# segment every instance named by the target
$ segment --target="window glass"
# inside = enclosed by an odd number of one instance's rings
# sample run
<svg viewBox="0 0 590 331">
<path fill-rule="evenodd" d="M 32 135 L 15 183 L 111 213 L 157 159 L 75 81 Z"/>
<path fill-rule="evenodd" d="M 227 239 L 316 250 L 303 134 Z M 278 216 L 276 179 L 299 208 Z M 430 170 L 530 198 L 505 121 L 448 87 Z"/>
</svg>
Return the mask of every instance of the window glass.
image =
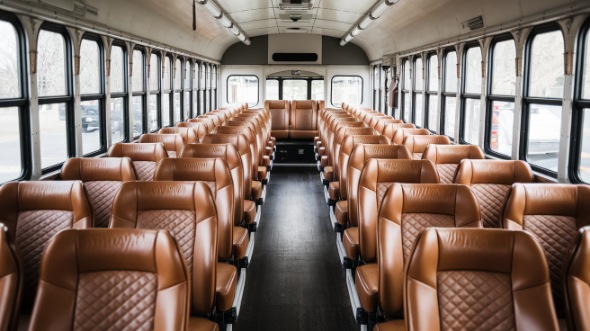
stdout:
<svg viewBox="0 0 590 331">
<path fill-rule="evenodd" d="M 94 152 L 100 149 L 101 145 L 100 140 L 100 126 L 101 118 L 100 105 L 97 100 L 81 101 L 81 114 L 83 134 L 82 136 L 83 152 L 84 155 Z"/>
<path fill-rule="evenodd" d="M 176 122 L 184 120 L 181 117 L 181 102 L 180 98 L 181 94 L 182 93 L 176 92 L 173 94 L 173 98 L 174 114 L 173 121 Z"/>
<path fill-rule="evenodd" d="M 38 71 L 37 75 L 38 85 L 38 93 L 40 97 L 47 96 L 58 96 L 67 94 L 66 81 L 66 46 L 64 37 L 60 34 L 55 32 L 45 30 L 41 30 L 38 39 L 38 52 L 37 65 Z M 51 159 L 46 157 L 45 160 Z M 46 166 L 50 164 L 44 163 Z"/>
<path fill-rule="evenodd" d="M 465 93 L 476 94 L 481 94 L 481 82 L 482 84 L 481 66 L 482 60 L 480 47 L 472 47 L 467 49 L 466 53 L 465 70 Z"/>
<path fill-rule="evenodd" d="M 212 81 L 212 88 L 216 89 L 217 87 L 217 66 L 213 66 Z"/>
<path fill-rule="evenodd" d="M 403 120 L 408 123 L 412 121 L 411 116 L 411 110 L 410 106 L 411 94 L 408 92 L 404 92 L 403 97 Z"/>
<path fill-rule="evenodd" d="M 122 142 L 125 138 L 125 131 L 124 108 L 124 98 L 111 98 L 111 138 L 113 143 Z"/>
<path fill-rule="evenodd" d="M 148 97 L 148 112 L 147 116 L 148 116 L 147 120 L 148 126 L 148 132 L 152 132 L 158 129 L 158 96 L 155 94 L 150 94 Z"/>
<path fill-rule="evenodd" d="M 101 92 L 100 85 L 100 49 L 98 43 L 92 40 L 83 39 L 80 50 L 80 88 L 81 94 L 97 94 Z"/>
<path fill-rule="evenodd" d="M 335 76 L 332 78 L 331 87 L 332 98 L 331 102 L 333 106 L 340 107 L 343 101 L 348 104 L 357 105 L 362 104 L 363 100 L 362 96 L 363 86 L 363 81 L 361 77 L 357 76 Z"/>
<path fill-rule="evenodd" d="M 422 114 L 423 106 L 423 97 L 421 93 L 415 95 L 415 101 L 414 105 L 415 109 L 415 125 L 419 127 L 423 127 L 424 126 Z"/>
<path fill-rule="evenodd" d="M 515 44 L 513 40 L 506 40 L 495 43 L 493 47 L 492 85 L 492 94 L 499 95 L 515 95 L 515 86 L 516 82 L 515 63 L 516 53 L 515 48 Z"/>
<path fill-rule="evenodd" d="M 258 77 L 253 75 L 244 76 L 242 75 L 239 76 L 233 75 L 228 77 L 228 81 L 227 102 L 231 104 L 247 102 L 251 106 L 255 106 L 258 102 L 258 94 L 259 90 Z"/>
<path fill-rule="evenodd" d="M 183 88 L 186 89 L 191 89 L 191 72 L 192 74 L 191 68 L 191 64 L 189 60 L 185 61 L 183 70 L 184 76 Z"/>
<path fill-rule="evenodd" d="M 19 114 L 19 110 L 18 107 L 7 107 L 5 108 L 0 108 L 0 132 L 2 132 L 0 140 L 0 150 L 2 150 L 2 158 L 0 158 L 0 183 L 18 178 L 21 174 L 22 165 L 21 150 Z M 56 121 L 58 125 L 60 122 L 59 117 Z"/>
<path fill-rule="evenodd" d="M 171 62 L 170 58 L 168 56 L 164 57 L 164 74 L 162 80 L 163 80 L 162 85 L 162 89 L 165 90 L 170 90 L 171 88 Z"/>
<path fill-rule="evenodd" d="M 582 98 L 586 99 L 590 99 L 590 33 L 586 33 L 586 38 L 585 45 L 586 45 L 584 53 L 584 61 L 583 59 L 584 65 L 583 70 L 582 93 Z"/>
<path fill-rule="evenodd" d="M 558 106 L 538 104 L 530 104 L 528 108 L 529 112 L 529 126 L 527 132 L 527 151 L 526 160 L 532 164 L 539 166 L 552 171 L 557 171 L 559 152 L 561 125 L 561 117 L 562 107 Z"/>
<path fill-rule="evenodd" d="M 0 41 L 2 45 L 2 51 L 0 54 L 0 98 L 16 98 L 21 97 L 20 84 L 20 71 L 18 37 L 16 30 L 12 24 L 4 21 L 0 21 Z M 0 182 L 5 181 L 0 178 Z"/>
<path fill-rule="evenodd" d="M 325 91 L 324 85 L 324 81 L 323 79 L 321 80 L 312 80 L 311 83 L 311 99 L 314 100 L 324 100 L 325 96 L 324 95 L 324 89 Z"/>
<path fill-rule="evenodd" d="M 40 142 L 41 156 L 41 167 L 44 169 L 65 161 L 68 156 L 67 147 L 67 132 L 65 116 L 59 116 L 66 113 L 66 104 L 61 103 L 59 104 L 54 104 L 40 105 L 39 108 Z"/>
<path fill-rule="evenodd" d="M 590 183 L 590 109 L 584 109 L 583 124 L 582 128 L 581 147 L 579 158 L 579 173 L 581 180 L 587 183 Z"/>
<path fill-rule="evenodd" d="M 408 60 L 405 60 L 403 63 L 404 77 L 404 84 L 403 89 L 408 90 L 410 90 L 411 86 L 411 84 L 410 65 Z"/>
<path fill-rule="evenodd" d="M 307 100 L 307 80 L 300 80 L 291 79 L 283 81 L 283 100 Z"/>
<path fill-rule="evenodd" d="M 428 63 L 429 79 L 428 86 L 428 90 L 431 91 L 438 91 L 438 78 L 439 80 L 438 73 L 438 61 L 437 56 L 438 55 L 434 54 L 429 56 Z"/>
<path fill-rule="evenodd" d="M 200 67 L 200 74 L 199 72 L 201 82 L 200 83 L 200 89 L 205 89 L 206 83 L 206 74 L 205 65 L 203 62 Z"/>
<path fill-rule="evenodd" d="M 563 94 L 564 76 L 564 45 L 562 33 L 559 31 L 553 31 L 537 34 L 534 38 L 531 45 L 529 86 L 529 91 L 528 95 L 531 97 L 562 98 Z"/>
<path fill-rule="evenodd" d="M 133 90 L 135 92 L 139 92 L 144 91 L 143 80 L 144 71 L 143 70 L 144 65 L 143 54 L 140 50 L 134 50 L 133 53 L 133 80 L 132 78 Z"/>
<path fill-rule="evenodd" d="M 159 57 L 155 54 L 151 54 L 150 57 L 150 75 L 149 79 L 150 85 L 150 90 L 158 90 L 159 88 Z"/>
<path fill-rule="evenodd" d="M 514 110 L 514 103 L 512 102 L 492 101 L 492 111 L 493 109 L 491 127 L 489 139 L 489 145 L 491 150 L 506 155 L 511 155 L 512 149 L 513 128 Z"/>
<path fill-rule="evenodd" d="M 456 92 L 457 86 L 457 77 L 456 73 L 457 73 L 456 69 L 457 61 L 456 53 L 457 52 L 453 51 L 446 54 L 445 59 L 445 92 Z"/>
<path fill-rule="evenodd" d="M 422 58 L 417 58 L 415 61 L 414 73 L 415 77 L 415 90 L 422 91 L 424 87 L 423 70 L 423 63 Z"/>
<path fill-rule="evenodd" d="M 136 137 L 143 133 L 143 96 L 134 96 L 132 99 L 132 108 L 133 130 L 133 137 Z"/>
<path fill-rule="evenodd" d="M 192 94 L 188 91 L 184 91 L 186 92 L 183 92 L 183 120 L 185 120 L 189 118 L 190 114 L 190 103 L 191 105 L 190 94 Z"/>
<path fill-rule="evenodd" d="M 161 113 L 162 125 L 163 127 L 168 126 L 171 124 L 170 117 L 170 94 L 166 93 L 162 93 L 162 102 Z"/>
<path fill-rule="evenodd" d="M 478 138 L 480 130 L 480 125 L 479 127 L 480 119 L 480 105 L 481 103 L 479 99 L 471 99 L 467 98 L 465 101 L 464 118 L 463 139 L 467 142 L 473 144 L 478 144 Z"/>
<path fill-rule="evenodd" d="M 278 100 L 279 98 L 279 81 L 275 79 L 267 79 L 266 82 L 266 100 Z"/>
<path fill-rule="evenodd" d="M 182 65 L 181 60 L 177 58 L 175 62 L 174 71 L 174 88 L 175 90 L 183 88 L 182 87 Z"/>
<path fill-rule="evenodd" d="M 111 93 L 121 93 L 125 92 L 124 81 L 125 66 L 124 64 L 125 60 L 125 56 L 123 48 L 121 46 L 113 45 L 111 49 L 111 73 L 110 80 L 111 84 L 110 87 Z"/>
<path fill-rule="evenodd" d="M 374 89 L 378 89 L 379 83 L 379 73 L 378 66 L 374 66 L 373 69 L 373 87 Z"/>
<path fill-rule="evenodd" d="M 436 133 L 438 132 L 438 112 L 437 108 L 438 102 L 438 96 L 435 94 L 431 95 L 428 95 L 428 104 L 429 102 L 428 109 L 428 129 Z"/>
<path fill-rule="evenodd" d="M 455 127 L 456 102 L 456 97 L 445 97 L 445 103 L 444 130 L 444 134 L 454 139 L 455 133 L 454 134 Z"/>
</svg>

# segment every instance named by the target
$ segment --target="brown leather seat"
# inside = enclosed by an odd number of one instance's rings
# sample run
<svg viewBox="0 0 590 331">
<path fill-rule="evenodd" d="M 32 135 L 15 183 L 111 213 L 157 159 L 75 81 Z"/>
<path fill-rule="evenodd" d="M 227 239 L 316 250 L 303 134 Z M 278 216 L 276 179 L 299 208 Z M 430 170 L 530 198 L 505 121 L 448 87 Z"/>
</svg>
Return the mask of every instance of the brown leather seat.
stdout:
<svg viewBox="0 0 590 331">
<path fill-rule="evenodd" d="M 311 139 L 318 134 L 318 125 L 317 127 L 318 115 L 317 102 L 310 100 L 294 100 L 291 102 L 290 119 L 290 136 L 294 139 Z"/>
<path fill-rule="evenodd" d="M 216 129 L 216 134 L 231 134 L 244 135 L 247 139 L 250 146 L 250 153 L 252 160 L 252 176 L 253 180 L 264 181 L 267 175 L 267 167 L 260 167 L 259 152 L 257 138 L 255 134 L 250 127 L 246 126 L 221 126 Z"/>
<path fill-rule="evenodd" d="M 6 227 L 0 224 L 0 287 L 2 290 L 2 294 L 0 297 L 0 322 L 0 330 L 16 330 L 19 316 L 19 312 L 20 298 L 22 293 L 23 281 L 23 266 L 16 252 L 16 248 Z"/>
<path fill-rule="evenodd" d="M 176 127 L 181 128 L 187 128 L 191 129 L 194 133 L 195 137 L 195 141 L 190 142 L 186 142 L 189 143 L 200 142 L 204 135 L 208 133 L 208 130 L 206 124 L 202 122 L 180 122 L 176 124 Z M 185 141 L 191 141 L 189 140 L 187 135 L 187 140 Z M 174 132 L 169 132 L 172 133 Z"/>
<path fill-rule="evenodd" d="M 590 296 L 590 273 L 587 271 L 590 270 L 590 238 L 589 227 L 583 227 L 577 233 L 566 257 L 564 264 L 564 289 L 566 313 L 568 330 L 577 331 L 590 330 L 590 307 L 587 300 Z"/>
<path fill-rule="evenodd" d="M 426 129 L 414 128 L 398 128 L 395 132 L 392 139 L 391 140 L 393 144 L 402 144 L 404 140 L 407 136 L 414 135 L 430 135 L 430 131 Z"/>
<path fill-rule="evenodd" d="M 112 145 L 108 152 L 108 157 L 127 157 L 132 160 L 138 180 L 145 181 L 151 181 L 157 164 L 163 158 L 167 157 L 166 151 L 162 143 L 119 143 Z"/>
<path fill-rule="evenodd" d="M 183 140 L 183 144 L 188 144 L 198 142 L 197 133 L 192 128 L 186 127 L 181 126 L 187 123 L 185 122 L 179 122 L 176 127 L 167 127 L 163 128 L 158 131 L 159 134 L 180 134 Z M 201 124 L 196 124 L 199 125 Z"/>
<path fill-rule="evenodd" d="M 163 144 L 167 152 L 168 157 L 176 158 L 182 149 L 184 145 L 182 137 L 180 134 L 153 134 L 149 133 L 141 135 L 138 141 L 140 143 L 157 143 L 159 142 Z"/>
<path fill-rule="evenodd" d="M 189 303 L 189 277 L 177 244 L 167 231 L 158 231 L 119 229 L 114 230 L 98 229 L 68 230 L 58 233 L 48 246 L 44 254 L 38 294 L 29 330 L 106 330 L 131 328 L 135 330 L 166 330 L 173 331 L 186 329 L 188 323 Z"/>
<path fill-rule="evenodd" d="M 455 179 L 455 183 L 468 185 L 472 190 L 478 199 L 480 207 L 484 227 L 490 227 L 497 228 L 501 227 L 503 211 L 513 183 L 530 183 L 534 181 L 534 177 L 529 164 L 523 161 L 503 160 L 477 160 L 463 159 L 460 164 Z"/>
<path fill-rule="evenodd" d="M 114 204 L 110 228 L 166 229 L 177 240 L 186 264 L 191 282 L 192 314 L 205 315 L 212 313 L 215 301 L 217 266 L 217 216 L 214 199 L 207 184 L 200 182 L 128 182 L 123 184 Z"/>
<path fill-rule="evenodd" d="M 543 258 L 542 250 L 531 236 L 523 232 L 492 229 L 444 229 L 432 228 L 426 230 L 418 237 L 405 271 L 404 292 L 404 304 L 406 311 L 406 324 L 408 331 L 449 330 L 456 328 L 468 330 L 558 330 L 557 320 L 553 311 L 547 266 Z"/>
<path fill-rule="evenodd" d="M 449 137 L 444 135 L 412 135 L 404 138 L 402 144 L 406 146 L 412 155 L 414 159 L 422 159 L 423 154 L 427 146 L 431 145 L 449 145 L 452 143 Z"/>
<path fill-rule="evenodd" d="M 564 302 L 563 285 L 564 259 L 570 246 L 574 239 L 579 228 L 590 225 L 590 187 L 583 185 L 551 184 L 517 184 L 513 185 L 511 194 L 506 206 L 502 223 L 503 228 L 523 230 L 532 234 L 540 244 L 543 249 L 550 271 L 552 292 L 558 317 L 564 317 Z"/>
<path fill-rule="evenodd" d="M 115 196 L 118 192 L 123 182 L 136 180 L 136 174 L 132 163 L 129 158 L 69 158 L 64 164 L 61 169 L 60 178 L 63 180 L 81 180 L 84 184 L 84 188 L 92 209 L 92 218 L 94 227 L 98 227 L 107 228 L 110 220 L 112 206 Z"/>
<path fill-rule="evenodd" d="M 34 181 L 30 182 L 13 182 L 3 184 L 0 188 L 0 220 L 7 228 L 14 240 L 17 251 L 23 264 L 23 289 L 21 315 L 30 313 L 37 288 L 39 277 L 39 270 L 41 258 L 46 245 L 55 234 L 62 230 L 72 228 L 89 228 L 92 224 L 92 213 L 81 181 Z"/>
<path fill-rule="evenodd" d="M 189 119 L 188 118 L 187 123 L 200 123 L 204 124 L 207 130 L 207 133 L 210 133 L 214 131 L 216 127 L 216 126 L 212 119 L 211 118 L 203 117 L 196 117 L 198 118 Z"/>
<path fill-rule="evenodd" d="M 428 145 L 423 153 L 422 158 L 423 159 L 431 160 L 435 165 L 440 177 L 441 183 L 453 183 L 459 163 L 464 159 L 484 159 L 485 157 L 484 153 L 478 146 L 472 145 Z"/>
<path fill-rule="evenodd" d="M 398 119 L 388 118 L 382 118 L 378 120 L 377 123 L 374 128 L 379 134 L 383 134 L 386 126 L 388 125 L 386 124 L 399 124 L 403 123 L 403 121 Z"/>
<path fill-rule="evenodd" d="M 334 121 L 327 135 L 328 140 L 326 144 L 326 151 L 327 155 L 321 157 L 321 165 L 324 169 L 324 177 L 330 181 L 335 180 L 333 177 L 333 167 L 335 163 L 336 154 L 335 147 L 337 135 L 338 130 L 345 128 L 366 128 L 366 124 L 364 122 L 356 121 Z"/>
<path fill-rule="evenodd" d="M 370 268 L 378 270 L 378 279 L 363 280 L 368 283 L 378 283 L 379 303 L 381 312 L 388 318 L 398 318 L 403 316 L 403 271 L 410 254 L 416 238 L 423 229 L 430 227 L 482 227 L 478 202 L 468 186 L 453 184 L 394 184 L 385 195 L 379 214 L 378 235 L 378 264 L 366 265 Z M 377 297 L 366 295 L 361 297 L 373 299 L 366 305 L 377 308 Z M 366 267 L 361 265 L 357 270 L 357 280 L 363 275 L 362 269 Z"/>
<path fill-rule="evenodd" d="M 265 100 L 265 107 L 271 114 L 272 124 L 272 128 L 271 135 L 279 139 L 289 139 L 289 119 L 290 105 L 288 101 L 282 100 Z"/>
<path fill-rule="evenodd" d="M 390 139 L 393 143 L 393 139 L 398 129 L 409 128 L 415 128 L 415 125 L 411 123 L 389 123 L 384 126 L 382 133 L 384 135 Z"/>
<path fill-rule="evenodd" d="M 224 123 L 223 122 L 220 117 L 213 113 L 213 114 L 209 112 L 209 113 L 197 116 L 199 117 L 197 118 L 203 118 L 210 119 L 213 123 L 215 128 L 216 127 L 220 126 Z"/>
</svg>

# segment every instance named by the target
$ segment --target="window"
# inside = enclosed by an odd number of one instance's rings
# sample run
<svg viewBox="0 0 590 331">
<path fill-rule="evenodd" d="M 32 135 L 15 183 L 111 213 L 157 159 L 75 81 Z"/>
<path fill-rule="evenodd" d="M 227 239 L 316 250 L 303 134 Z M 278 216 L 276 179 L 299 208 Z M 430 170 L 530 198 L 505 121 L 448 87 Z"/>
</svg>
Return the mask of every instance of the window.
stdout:
<svg viewBox="0 0 590 331">
<path fill-rule="evenodd" d="M 162 101 L 161 102 L 162 106 L 161 111 L 161 126 L 163 127 L 170 126 L 172 122 L 171 119 L 170 109 L 171 103 L 171 88 L 172 81 L 171 70 L 171 64 L 172 62 L 170 56 L 164 56 L 164 63 L 162 81 L 161 97 Z"/>
<path fill-rule="evenodd" d="M 282 87 L 283 85 L 282 93 L 282 99 L 287 100 L 308 100 L 307 89 L 307 80 L 299 79 L 287 79 L 282 81 Z"/>
<path fill-rule="evenodd" d="M 574 146 L 574 153 L 572 153 L 573 163 L 572 170 L 570 173 L 570 177 L 575 180 L 590 183 L 590 39 L 589 26 L 588 22 L 580 35 L 580 51 L 578 52 L 579 72 L 577 72 L 577 77 L 576 102 L 574 103 L 573 122 L 575 126 L 574 132 L 572 132 L 573 144 L 577 142 L 578 146 Z"/>
<path fill-rule="evenodd" d="M 436 133 L 439 131 L 438 126 L 438 89 L 439 85 L 438 64 L 438 59 L 437 54 L 430 54 L 427 59 L 428 59 L 428 63 L 427 78 L 428 79 L 426 97 L 427 97 L 426 110 L 427 117 L 426 121 L 427 125 L 426 126 L 431 132 Z"/>
<path fill-rule="evenodd" d="M 444 84 L 442 96 L 443 116 L 443 133 L 453 139 L 455 135 L 456 109 L 456 105 L 457 77 L 457 72 L 456 68 L 457 64 L 457 56 L 456 51 L 448 51 L 444 57 L 444 81 L 443 79 Z"/>
<path fill-rule="evenodd" d="M 3 50 L 0 54 L 0 129 L 2 133 L 0 145 L 4 156 L 0 160 L 0 183 L 26 177 L 28 168 L 27 156 L 30 149 L 23 137 L 28 136 L 27 112 L 23 111 L 26 104 L 25 91 L 21 88 L 24 84 L 23 65 L 24 65 L 23 36 L 12 22 L 0 20 L 0 41 Z M 59 115 L 57 121 L 59 122 Z"/>
<path fill-rule="evenodd" d="M 212 81 L 212 107 L 215 109 L 217 109 L 217 85 L 218 75 L 217 66 L 215 65 L 213 66 Z"/>
<path fill-rule="evenodd" d="M 527 83 L 524 100 L 526 105 L 524 115 L 523 126 L 526 130 L 526 136 L 521 147 L 521 156 L 540 171 L 555 175 L 558 164 L 561 126 L 562 101 L 564 81 L 564 40 L 560 30 L 540 30 L 532 32 L 527 45 Z"/>
<path fill-rule="evenodd" d="M 413 101 L 414 110 L 413 110 L 415 118 L 414 122 L 417 127 L 424 127 L 423 118 L 423 92 L 424 88 L 423 67 L 423 62 L 421 57 L 417 57 L 414 61 L 414 78 Z"/>
<path fill-rule="evenodd" d="M 68 135 L 68 127 L 73 127 L 74 123 L 71 92 L 71 70 L 68 64 L 71 63 L 71 51 L 70 42 L 65 31 L 57 27 L 50 25 L 41 30 L 38 37 L 37 80 L 39 99 L 41 166 L 45 173 L 59 168 L 62 162 L 74 153 L 72 139 Z"/>
<path fill-rule="evenodd" d="M 160 56 L 154 53 L 150 54 L 150 60 L 149 83 L 150 92 L 148 96 L 148 101 L 147 126 L 148 132 L 153 132 L 157 130 L 160 126 L 158 120 L 158 116 L 160 109 L 160 73 L 161 71 Z"/>
<path fill-rule="evenodd" d="M 380 65 L 379 67 L 380 69 L 380 76 L 379 97 L 379 112 L 384 113 L 385 113 L 387 109 L 386 107 L 385 98 L 384 96 L 386 95 L 385 93 L 386 85 L 385 87 L 386 77 L 386 71 L 384 67 Z"/>
<path fill-rule="evenodd" d="M 279 80 L 275 79 L 267 79 L 266 82 L 266 100 L 279 100 Z"/>
<path fill-rule="evenodd" d="M 208 63 L 206 64 L 205 65 L 205 110 L 206 112 L 210 112 L 212 110 L 211 105 L 211 93 L 210 95 L 211 89 L 211 81 L 210 66 L 212 66 Z"/>
<path fill-rule="evenodd" d="M 379 84 L 379 73 L 378 66 L 374 64 L 372 72 L 373 92 L 373 109 L 377 109 L 379 100 L 378 92 Z"/>
<path fill-rule="evenodd" d="M 182 90 L 182 64 L 180 59 L 176 58 L 174 62 L 174 68 L 173 87 L 174 91 L 173 98 L 173 109 L 174 114 L 173 118 L 172 123 L 185 120 L 183 113 L 181 100 Z"/>
<path fill-rule="evenodd" d="M 253 75 L 232 75 L 228 77 L 227 84 L 227 102 L 231 104 L 247 102 L 249 106 L 255 106 L 258 102 L 258 92 L 259 90 L 258 77 Z"/>
<path fill-rule="evenodd" d="M 409 123 L 413 121 L 411 110 L 411 72 L 410 63 L 407 59 L 403 61 L 402 68 L 403 68 L 403 72 L 402 101 L 402 120 Z"/>
<path fill-rule="evenodd" d="M 183 109 L 184 113 L 183 115 L 185 120 L 192 117 L 191 104 L 192 104 L 191 99 L 192 92 L 191 85 L 191 76 L 192 72 L 191 67 L 191 62 L 188 60 L 184 61 L 183 74 Z"/>
<path fill-rule="evenodd" d="M 463 130 L 462 133 L 462 142 L 478 145 L 480 129 L 481 106 L 481 89 L 482 77 L 481 72 L 482 68 L 481 65 L 482 61 L 481 48 L 478 46 L 472 46 L 465 49 L 464 68 L 464 85 L 462 111 Z"/>
<path fill-rule="evenodd" d="M 331 101 L 332 105 L 339 108 L 344 101 L 348 104 L 358 105 L 362 104 L 363 100 L 363 79 L 359 76 L 333 76 L 331 83 Z"/>
<path fill-rule="evenodd" d="M 146 96 L 145 63 L 145 56 L 143 51 L 139 49 L 134 49 L 133 54 L 132 91 L 132 109 L 133 131 L 133 137 L 136 138 L 145 132 L 143 128 L 144 108 L 144 101 Z M 157 116 L 155 116 L 156 126 L 157 128 Z"/>
<path fill-rule="evenodd" d="M 487 104 L 488 112 L 487 117 L 489 122 L 485 127 L 489 130 L 486 134 L 486 151 L 496 153 L 504 157 L 510 157 L 512 149 L 514 111 L 514 99 L 516 82 L 515 61 L 516 55 L 515 44 L 512 39 L 501 39 L 492 43 L 491 50 L 491 59 L 490 93 L 488 97 L 489 101 Z"/>
<path fill-rule="evenodd" d="M 200 100 L 199 93 L 199 65 L 198 61 L 195 60 L 191 63 L 193 63 L 192 70 L 192 85 L 193 103 L 192 118 L 196 117 L 200 115 L 199 110 L 199 104 Z"/>
<path fill-rule="evenodd" d="M 314 100 L 324 100 L 325 97 L 324 94 L 325 87 L 323 78 L 322 80 L 312 80 L 311 83 L 311 99 Z"/>
<path fill-rule="evenodd" d="M 200 78 L 199 89 L 200 89 L 199 94 L 199 100 L 200 104 L 199 109 L 200 114 L 202 114 L 206 113 L 205 106 L 205 80 L 206 82 L 205 75 L 205 65 L 202 61 L 200 68 L 199 74 Z"/>
<path fill-rule="evenodd" d="M 98 37 L 91 39 L 84 38 L 81 43 L 80 52 L 80 83 L 81 99 L 82 139 L 82 148 L 84 156 L 106 150 L 104 126 L 104 98 L 102 84 L 103 71 L 102 68 L 102 46 L 99 44 L 100 38 Z"/>
<path fill-rule="evenodd" d="M 126 117 L 125 104 L 126 80 L 125 76 L 126 72 L 126 56 L 124 46 L 115 44 L 111 48 L 111 72 L 110 76 L 111 80 L 110 90 L 111 94 L 110 104 L 111 114 L 110 124 L 111 128 L 111 143 L 117 143 L 125 140 Z"/>
</svg>

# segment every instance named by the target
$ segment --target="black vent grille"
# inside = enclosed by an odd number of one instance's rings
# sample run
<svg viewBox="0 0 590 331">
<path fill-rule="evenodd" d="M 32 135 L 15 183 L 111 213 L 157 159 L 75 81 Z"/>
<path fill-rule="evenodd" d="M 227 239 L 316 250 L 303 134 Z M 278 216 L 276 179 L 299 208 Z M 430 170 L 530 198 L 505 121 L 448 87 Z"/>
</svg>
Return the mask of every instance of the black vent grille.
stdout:
<svg viewBox="0 0 590 331">
<path fill-rule="evenodd" d="M 464 29 L 468 29 L 471 31 L 480 29 L 484 27 L 484 23 L 483 18 L 481 15 L 467 21 L 462 24 Z"/>
</svg>

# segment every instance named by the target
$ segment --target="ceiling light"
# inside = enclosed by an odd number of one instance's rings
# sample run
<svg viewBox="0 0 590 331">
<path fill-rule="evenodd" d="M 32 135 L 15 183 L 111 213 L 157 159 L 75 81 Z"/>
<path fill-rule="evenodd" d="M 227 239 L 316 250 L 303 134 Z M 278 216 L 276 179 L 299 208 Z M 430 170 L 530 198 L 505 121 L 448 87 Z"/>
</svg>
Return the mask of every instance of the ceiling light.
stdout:
<svg viewBox="0 0 590 331">
<path fill-rule="evenodd" d="M 231 26 L 233 27 L 229 28 L 230 32 L 237 36 L 240 34 L 240 30 L 235 26 Z"/>
<path fill-rule="evenodd" d="M 350 34 L 348 34 L 344 39 L 345 42 L 348 42 L 353 39 L 353 36 Z"/>
<path fill-rule="evenodd" d="M 377 19 L 391 6 L 399 2 L 399 0 L 379 0 L 369 11 L 365 13 L 361 20 L 354 24 L 349 31 L 341 40 L 340 45 L 343 46 L 355 37 L 360 34 L 361 31 L 367 29 L 371 25 L 373 21 Z"/>
<path fill-rule="evenodd" d="M 350 33 L 350 36 L 351 34 L 354 38 L 355 37 L 359 34 L 360 34 L 361 31 L 358 26 L 354 28 Z"/>
<path fill-rule="evenodd" d="M 221 17 L 222 13 L 221 9 L 217 5 L 217 4 L 212 1 L 206 1 L 204 4 L 204 5 L 211 13 L 214 17 L 219 19 Z"/>
<path fill-rule="evenodd" d="M 373 19 L 372 20 L 371 16 L 367 15 L 358 25 L 360 29 L 364 30 L 372 23 Z"/>
<path fill-rule="evenodd" d="M 379 18 L 386 10 L 391 5 L 388 3 L 384 1 L 386 0 L 384 0 L 380 2 L 371 10 L 370 15 L 372 17 L 375 19 Z"/>
<path fill-rule="evenodd" d="M 214 0 L 193 0 L 207 8 L 208 11 L 212 14 L 214 18 L 218 19 L 224 27 L 230 30 L 230 32 L 236 36 L 243 42 L 247 45 L 250 45 L 250 41 L 247 36 L 246 37 L 242 31 L 241 33 L 239 26 L 234 22 L 232 20 Z"/>
<path fill-rule="evenodd" d="M 227 28 L 231 28 L 233 25 L 232 21 L 225 15 L 224 15 L 219 19 L 223 26 Z"/>
</svg>

